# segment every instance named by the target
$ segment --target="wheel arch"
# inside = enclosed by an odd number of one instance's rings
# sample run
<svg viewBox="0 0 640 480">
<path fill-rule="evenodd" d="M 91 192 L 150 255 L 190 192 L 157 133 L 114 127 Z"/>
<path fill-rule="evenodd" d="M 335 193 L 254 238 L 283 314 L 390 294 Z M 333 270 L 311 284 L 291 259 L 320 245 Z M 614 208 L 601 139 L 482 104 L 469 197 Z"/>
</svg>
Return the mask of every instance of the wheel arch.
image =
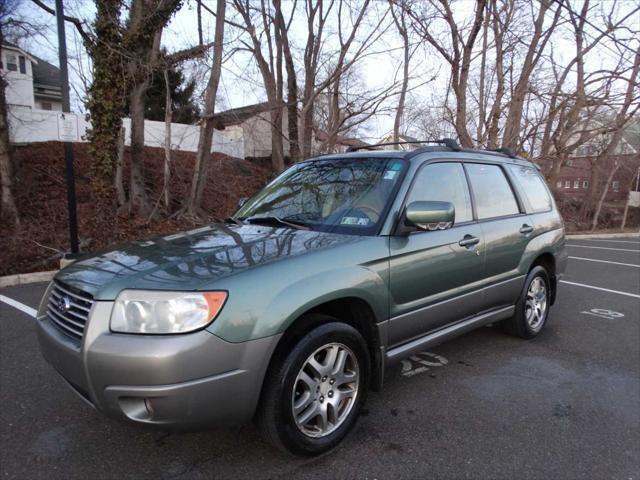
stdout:
<svg viewBox="0 0 640 480">
<path fill-rule="evenodd" d="M 557 289 L 556 260 L 553 254 L 549 251 L 542 253 L 535 258 L 530 266 L 529 271 L 537 266 L 542 266 L 548 272 L 550 283 L 551 292 L 550 297 L 550 302 L 552 306 L 555 302 Z"/>
<path fill-rule="evenodd" d="M 295 320 L 288 325 L 278 342 L 269 361 L 268 370 L 272 368 L 274 362 L 285 356 L 296 343 L 306 334 L 314 328 L 328 322 L 332 319 L 348 324 L 357 330 L 363 337 L 367 345 L 371 361 L 371 381 L 370 388 L 375 391 L 380 390 L 382 381 L 384 355 L 382 347 L 383 343 L 376 315 L 372 306 L 363 298 L 356 296 L 344 296 L 316 304 L 299 314 Z"/>
</svg>

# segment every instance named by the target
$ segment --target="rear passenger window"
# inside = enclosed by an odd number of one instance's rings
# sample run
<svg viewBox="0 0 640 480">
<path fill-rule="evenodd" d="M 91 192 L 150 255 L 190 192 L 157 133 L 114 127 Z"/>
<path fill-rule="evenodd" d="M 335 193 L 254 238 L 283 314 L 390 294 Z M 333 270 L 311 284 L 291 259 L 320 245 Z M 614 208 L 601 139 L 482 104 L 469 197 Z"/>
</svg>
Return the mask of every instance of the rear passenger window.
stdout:
<svg viewBox="0 0 640 480">
<path fill-rule="evenodd" d="M 477 210 L 478 219 L 484 219 L 519 214 L 519 208 L 511 188 L 501 168 L 497 165 L 475 164 L 466 164 L 472 188 Z"/>
<path fill-rule="evenodd" d="M 462 165 L 458 163 L 440 163 L 426 165 L 417 174 L 407 203 L 415 201 L 442 201 L 451 202 L 455 208 L 455 224 L 469 221 L 473 219 L 469 190 Z"/>
<path fill-rule="evenodd" d="M 532 212 L 543 212 L 551 210 L 552 206 L 552 202 L 548 190 L 545 185 L 543 180 L 540 175 L 534 168 L 514 165 L 510 165 L 508 168 L 515 178 L 519 186 L 519 190 L 525 194 Z"/>
</svg>

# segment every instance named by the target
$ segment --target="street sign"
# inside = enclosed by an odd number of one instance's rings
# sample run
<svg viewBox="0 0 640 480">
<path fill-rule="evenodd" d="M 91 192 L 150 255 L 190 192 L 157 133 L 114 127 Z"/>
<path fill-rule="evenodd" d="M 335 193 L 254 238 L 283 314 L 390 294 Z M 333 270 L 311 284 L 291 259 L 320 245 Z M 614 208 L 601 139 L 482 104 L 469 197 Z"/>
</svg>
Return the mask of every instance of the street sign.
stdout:
<svg viewBox="0 0 640 480">
<path fill-rule="evenodd" d="M 78 120 L 76 115 L 72 113 L 66 112 L 61 112 L 58 116 L 58 140 L 65 142 L 75 142 L 79 141 L 78 128 Z"/>
</svg>

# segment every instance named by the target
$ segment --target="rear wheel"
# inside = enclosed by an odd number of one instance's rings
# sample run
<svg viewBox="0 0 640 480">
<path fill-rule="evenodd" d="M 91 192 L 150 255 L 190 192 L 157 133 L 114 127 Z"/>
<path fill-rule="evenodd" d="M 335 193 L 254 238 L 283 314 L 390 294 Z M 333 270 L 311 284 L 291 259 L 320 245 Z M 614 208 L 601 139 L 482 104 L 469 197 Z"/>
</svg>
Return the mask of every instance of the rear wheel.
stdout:
<svg viewBox="0 0 640 480">
<path fill-rule="evenodd" d="M 353 426 L 364 403 L 369 381 L 369 356 L 365 341 L 357 330 L 330 317 L 325 317 L 328 322 L 316 327 L 297 342 L 287 354 L 275 359 L 267 377 L 257 417 L 258 423 L 267 441 L 282 449 L 298 455 L 316 455 L 331 449 L 341 441 Z"/>
<path fill-rule="evenodd" d="M 507 333 L 526 339 L 532 338 L 538 335 L 545 325 L 547 320 L 550 304 L 550 285 L 549 276 L 545 268 L 540 265 L 533 267 L 527 276 L 523 291 L 516 305 L 516 311 L 514 316 L 502 323 L 503 330 Z"/>
</svg>

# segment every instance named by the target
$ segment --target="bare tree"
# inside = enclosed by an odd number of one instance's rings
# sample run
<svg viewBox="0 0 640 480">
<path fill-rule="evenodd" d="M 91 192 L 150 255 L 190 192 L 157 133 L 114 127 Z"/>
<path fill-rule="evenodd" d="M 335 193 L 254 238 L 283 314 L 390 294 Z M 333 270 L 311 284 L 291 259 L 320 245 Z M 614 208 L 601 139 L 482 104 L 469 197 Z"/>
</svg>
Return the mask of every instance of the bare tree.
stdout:
<svg viewBox="0 0 640 480">
<path fill-rule="evenodd" d="M 203 191 L 206 184 L 211 152 L 212 141 L 214 126 L 214 119 L 216 95 L 221 75 L 225 20 L 225 11 L 226 1 L 217 1 L 216 19 L 214 39 L 213 60 L 209 80 L 205 92 L 205 103 L 200 125 L 199 139 L 194 172 L 189 196 L 186 203 L 185 208 L 186 214 L 195 217 L 200 215 Z"/>
<path fill-rule="evenodd" d="M 592 169 L 593 174 L 600 171 L 600 166 L 604 164 L 609 157 L 615 152 L 622 139 L 624 132 L 624 128 L 631 119 L 635 115 L 640 111 L 640 97 L 638 94 L 638 76 L 640 69 L 640 49 L 636 49 L 634 60 L 627 82 L 627 86 L 623 103 L 614 120 L 614 129 L 606 146 L 595 161 L 595 169 Z M 595 209 L 591 222 L 591 230 L 595 230 L 597 226 L 602 207 L 608 191 L 613 175 L 619 166 L 616 164 L 610 171 L 610 175 L 598 200 Z M 584 218 L 589 210 L 595 196 L 598 185 L 596 179 L 592 178 L 587 196 L 580 211 L 580 215 Z"/>
<path fill-rule="evenodd" d="M 272 167 L 277 171 L 284 170 L 284 154 L 282 125 L 284 104 L 283 99 L 283 40 L 281 22 L 283 18 L 279 15 L 273 16 L 265 1 L 261 1 L 260 8 L 253 7 L 250 0 L 233 0 L 233 5 L 242 18 L 243 22 L 242 29 L 249 35 L 249 42 L 244 42 L 246 49 L 252 53 L 256 62 L 262 78 L 268 101 L 271 107 L 269 111 L 271 130 L 271 153 Z M 254 22 L 256 15 L 260 24 L 261 32 L 256 27 Z M 266 52 L 262 50 L 266 47 Z"/>
<path fill-rule="evenodd" d="M 474 17 L 465 37 L 459 26 L 459 22 L 455 19 L 450 3 L 446 0 L 429 0 L 425 5 L 423 12 L 418 12 L 406 4 L 403 5 L 416 30 L 442 57 L 451 67 L 451 87 L 456 98 L 455 111 L 455 126 L 459 141 L 462 146 L 473 147 L 473 141 L 469 133 L 467 123 L 467 94 L 470 70 L 474 45 L 482 26 L 487 0 L 475 0 L 475 10 Z M 443 18 L 447 26 L 450 39 L 449 47 L 439 39 L 434 31 L 434 18 Z"/>
<path fill-rule="evenodd" d="M 397 30 L 402 39 L 403 45 L 403 62 L 402 83 L 399 96 L 397 109 L 395 115 L 393 131 L 393 142 L 399 142 L 400 129 L 403 117 L 409 80 L 409 67 L 411 56 L 411 48 L 409 36 L 409 32 L 407 27 L 405 10 L 400 8 L 397 13 L 392 0 L 390 0 L 390 10 Z"/>
</svg>

